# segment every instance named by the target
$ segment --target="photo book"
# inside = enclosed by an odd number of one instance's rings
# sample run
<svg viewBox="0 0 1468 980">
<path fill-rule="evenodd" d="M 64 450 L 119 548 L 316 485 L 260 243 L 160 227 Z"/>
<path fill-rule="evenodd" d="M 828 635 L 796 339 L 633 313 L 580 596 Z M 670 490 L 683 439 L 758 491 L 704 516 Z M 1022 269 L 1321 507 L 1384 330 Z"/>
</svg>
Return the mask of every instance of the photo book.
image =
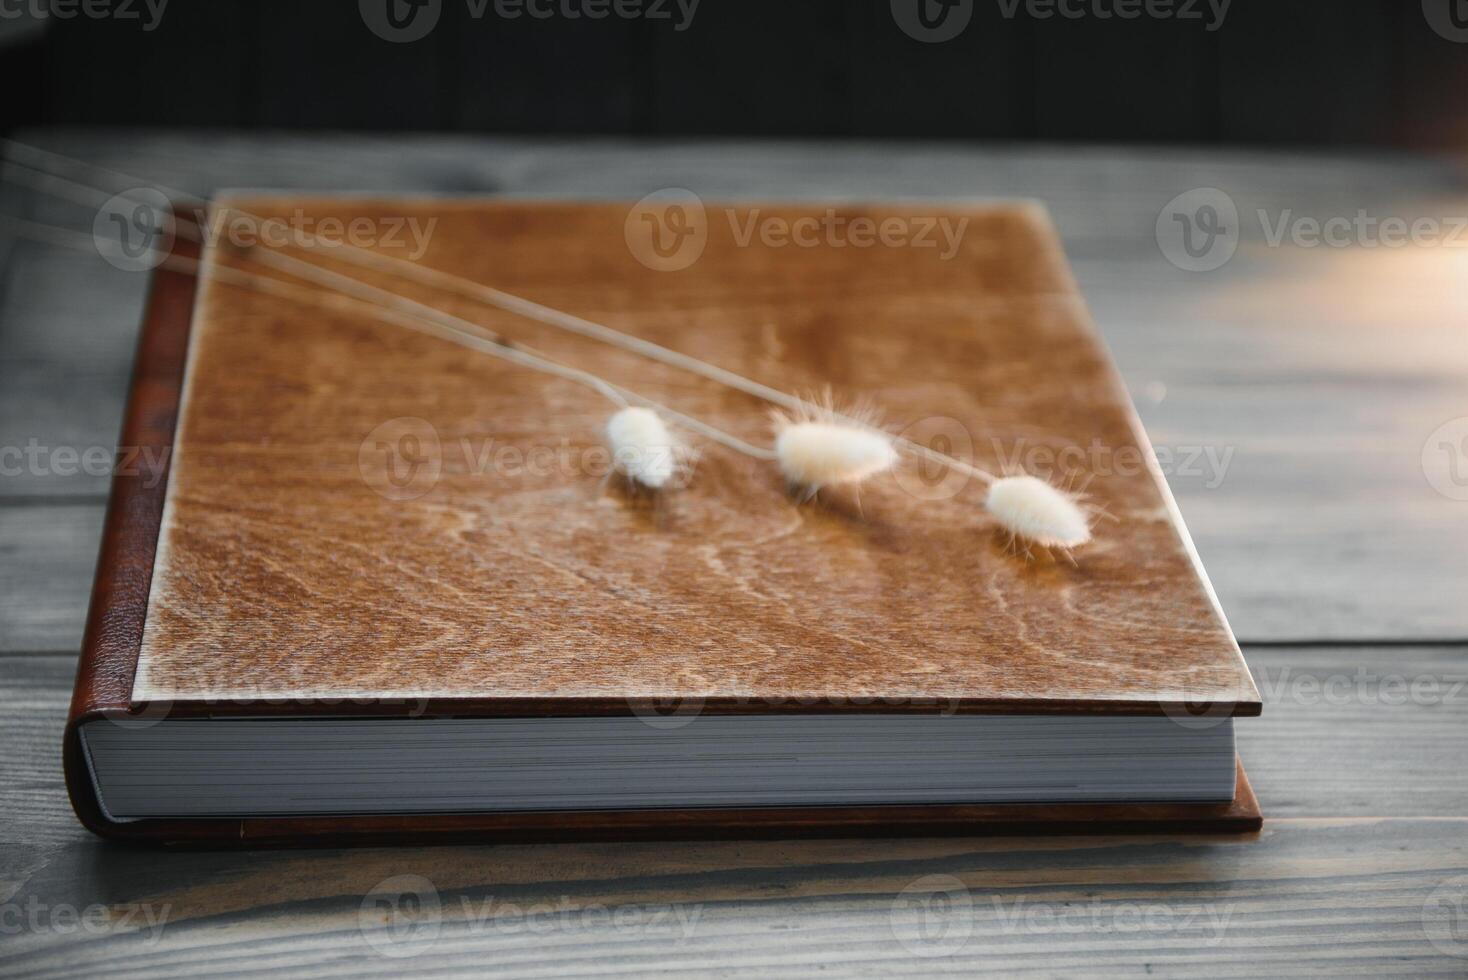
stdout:
<svg viewBox="0 0 1468 980">
<path fill-rule="evenodd" d="M 70 796 L 83 823 L 106 838 L 203 846 L 742 836 L 1256 831 L 1262 818 L 1235 750 L 1235 727 L 1260 713 L 1260 701 L 1119 376 L 1092 325 L 1045 209 L 1028 201 L 967 206 L 572 202 L 314 197 L 235 193 L 215 200 L 211 215 L 181 215 L 154 278 L 120 443 L 165 465 L 116 475 L 64 749 Z M 857 484 L 812 479 L 797 487 L 775 462 L 779 397 L 811 404 L 892 446 L 892 464 Z M 1084 514 L 1083 544 L 1014 531 L 1027 512 L 996 521 L 994 478 L 1032 476 Z M 678 440 L 665 468 L 635 471 L 607 447 L 617 400 L 654 407 Z"/>
</svg>

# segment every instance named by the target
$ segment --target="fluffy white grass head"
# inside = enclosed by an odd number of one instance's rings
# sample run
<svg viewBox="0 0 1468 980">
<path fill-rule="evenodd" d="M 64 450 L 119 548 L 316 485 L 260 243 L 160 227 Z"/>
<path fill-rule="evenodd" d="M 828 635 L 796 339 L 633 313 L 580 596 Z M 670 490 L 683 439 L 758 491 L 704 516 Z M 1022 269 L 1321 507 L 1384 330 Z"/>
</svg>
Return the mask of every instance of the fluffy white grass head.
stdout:
<svg viewBox="0 0 1468 980">
<path fill-rule="evenodd" d="M 1088 518 L 1072 496 L 1044 481 L 1033 476 L 1021 475 L 996 479 L 990 486 L 986 502 L 987 510 L 1016 538 L 1046 548 L 1072 548 L 1089 542 L 1091 535 Z"/>
<path fill-rule="evenodd" d="M 661 418 L 652 410 L 641 407 L 627 407 L 616 412 L 607 423 L 606 434 L 615 470 L 637 484 L 652 490 L 662 489 L 671 481 L 677 470 L 677 441 Z"/>
<path fill-rule="evenodd" d="M 873 429 L 826 420 L 794 420 L 778 417 L 775 450 L 780 468 L 789 482 L 813 492 L 827 486 L 856 483 L 892 467 L 898 458 L 890 437 Z"/>
</svg>

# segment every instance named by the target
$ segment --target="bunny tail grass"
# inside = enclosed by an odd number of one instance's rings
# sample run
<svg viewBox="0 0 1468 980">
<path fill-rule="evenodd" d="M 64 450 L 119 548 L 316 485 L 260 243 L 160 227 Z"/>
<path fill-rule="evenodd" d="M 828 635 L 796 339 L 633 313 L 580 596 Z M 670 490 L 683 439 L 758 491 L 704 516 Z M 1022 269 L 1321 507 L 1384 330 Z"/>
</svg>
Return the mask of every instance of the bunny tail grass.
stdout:
<svg viewBox="0 0 1468 980">
<path fill-rule="evenodd" d="M 627 407 L 612 415 L 606 426 L 606 437 L 612 453 L 614 468 L 630 480 L 649 489 L 658 490 L 664 488 L 675 475 L 676 441 L 661 418 L 651 409 L 640 407 Z"/>
<path fill-rule="evenodd" d="M 1089 521 L 1085 513 L 1072 497 L 1048 483 L 1031 475 L 998 478 L 990 486 L 986 501 L 987 509 L 1011 535 L 1026 542 L 1046 548 L 1073 548 L 1087 543 L 1091 538 Z"/>
<path fill-rule="evenodd" d="M 806 488 L 811 494 L 825 486 L 856 483 L 892 467 L 898 458 L 890 437 L 874 429 L 828 421 L 803 420 L 793 421 L 777 415 L 778 433 L 774 444 L 778 463 L 788 482 Z"/>
</svg>

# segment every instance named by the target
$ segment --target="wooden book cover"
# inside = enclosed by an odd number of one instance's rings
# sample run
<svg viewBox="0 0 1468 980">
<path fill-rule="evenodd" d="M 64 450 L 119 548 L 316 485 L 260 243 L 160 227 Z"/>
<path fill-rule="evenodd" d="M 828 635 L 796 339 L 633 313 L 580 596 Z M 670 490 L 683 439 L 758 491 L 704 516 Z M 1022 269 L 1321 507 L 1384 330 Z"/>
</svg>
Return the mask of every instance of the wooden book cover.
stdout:
<svg viewBox="0 0 1468 980">
<path fill-rule="evenodd" d="M 766 404 L 686 372 L 412 280 L 365 272 L 304 236 L 354 228 L 365 246 L 607 325 L 789 392 L 875 403 L 885 428 L 1002 473 L 1019 467 L 1082 489 L 1098 514 L 1094 540 L 1068 557 L 1019 555 L 985 510 L 982 484 L 910 459 L 853 493 L 792 496 L 775 466 L 689 435 L 693 466 L 685 486 L 648 500 L 609 480 L 602 432 L 612 407 L 598 393 L 351 310 L 254 290 L 219 269 L 261 270 L 233 238 L 203 248 L 201 272 L 157 271 L 122 442 L 164 454 L 166 471 L 117 476 L 66 744 L 67 776 L 78 814 L 96 831 L 132 839 L 206 842 L 1006 830 L 1256 829 L 1260 815 L 1240 768 L 1233 804 L 884 807 L 113 822 L 99 809 L 76 732 L 86 720 L 331 715 L 420 717 L 946 711 L 984 713 L 1255 715 L 1259 699 L 1114 368 L 1095 334 L 1044 209 L 1028 204 L 974 208 L 683 205 L 678 213 L 618 204 L 232 197 L 229 206 L 303 231 L 283 251 L 440 308 L 763 446 L 772 439 Z"/>
</svg>

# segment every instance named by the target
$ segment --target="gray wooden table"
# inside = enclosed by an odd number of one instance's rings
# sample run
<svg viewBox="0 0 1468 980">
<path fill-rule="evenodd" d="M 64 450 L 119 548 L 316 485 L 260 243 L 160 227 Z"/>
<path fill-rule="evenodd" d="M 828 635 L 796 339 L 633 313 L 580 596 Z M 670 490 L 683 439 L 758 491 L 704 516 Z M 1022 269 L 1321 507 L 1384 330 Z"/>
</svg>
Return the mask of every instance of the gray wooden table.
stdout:
<svg viewBox="0 0 1468 980">
<path fill-rule="evenodd" d="M 198 194 L 231 186 L 621 198 L 679 185 L 708 198 L 1041 199 L 1054 211 L 1080 282 L 1135 398 L 1266 701 L 1264 717 L 1241 727 L 1242 750 L 1268 819 L 1259 840 L 1176 838 L 888 840 L 621 844 L 185 854 L 123 849 L 94 840 L 73 820 L 61 781 L 59 747 L 109 478 L 86 451 L 114 444 L 146 279 L 89 256 L 0 238 L 0 971 L 14 977 L 270 974 L 292 976 L 434 973 L 469 975 L 923 973 L 1290 975 L 1309 972 L 1431 975 L 1468 973 L 1468 314 L 1468 179 L 1453 160 L 1134 150 L 787 144 L 234 137 L 220 134 L 42 131 L 21 139 Z M 1239 215 L 1217 248 L 1238 247 L 1218 269 L 1215 249 L 1190 260 L 1175 236 L 1216 197 L 1219 189 Z M 5 185 L 3 212 L 89 229 L 94 213 Z"/>
</svg>

